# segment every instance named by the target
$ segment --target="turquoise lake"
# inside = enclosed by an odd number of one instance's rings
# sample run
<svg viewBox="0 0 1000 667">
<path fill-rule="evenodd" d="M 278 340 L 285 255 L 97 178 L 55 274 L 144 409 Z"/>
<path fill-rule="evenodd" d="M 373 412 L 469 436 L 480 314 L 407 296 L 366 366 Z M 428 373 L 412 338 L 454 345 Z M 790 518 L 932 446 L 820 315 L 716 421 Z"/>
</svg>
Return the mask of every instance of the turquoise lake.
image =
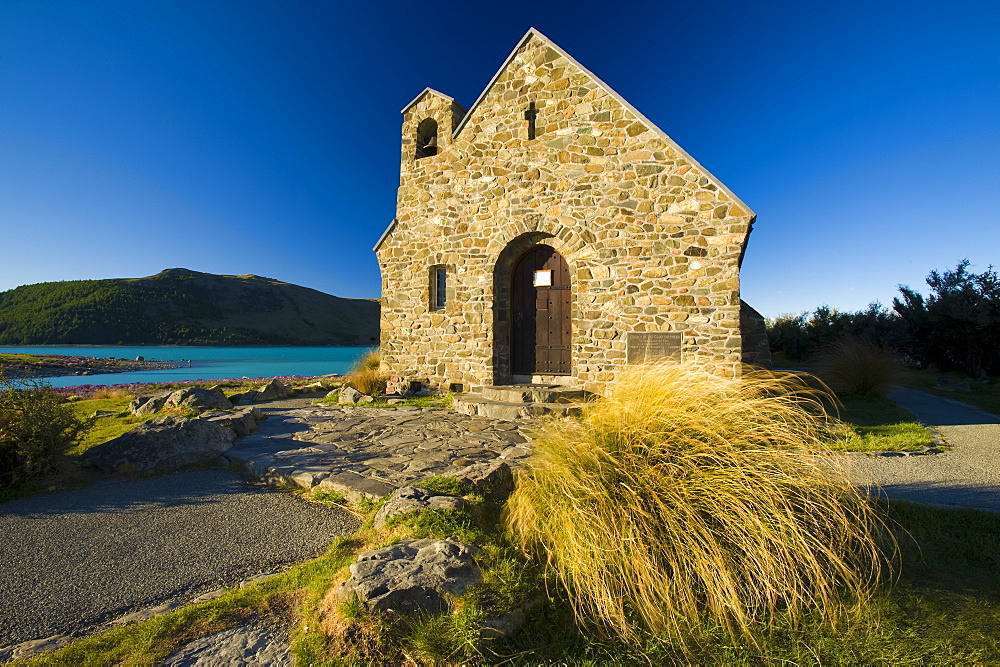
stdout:
<svg viewBox="0 0 1000 667">
<path fill-rule="evenodd" d="M 0 353 L 52 354 L 101 358 L 113 357 L 131 359 L 141 356 L 148 360 L 167 361 L 183 363 L 183 367 L 173 369 L 93 375 L 44 378 L 54 387 L 62 387 L 82 385 L 108 385 L 141 382 L 173 382 L 187 380 L 206 380 L 303 375 L 343 374 L 370 348 L 364 347 L 171 347 L 143 346 L 139 347 L 53 346 L 0 346 Z"/>
</svg>

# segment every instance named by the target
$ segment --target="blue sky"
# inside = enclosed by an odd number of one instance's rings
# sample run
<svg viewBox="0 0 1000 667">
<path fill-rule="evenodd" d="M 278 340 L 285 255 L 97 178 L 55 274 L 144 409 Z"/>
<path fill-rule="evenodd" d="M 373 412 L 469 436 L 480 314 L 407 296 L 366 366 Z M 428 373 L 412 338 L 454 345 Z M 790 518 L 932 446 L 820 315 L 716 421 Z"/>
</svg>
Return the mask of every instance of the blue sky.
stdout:
<svg viewBox="0 0 1000 667">
<path fill-rule="evenodd" d="M 854 311 L 877 299 L 888 305 L 901 283 L 922 289 L 929 270 L 952 268 L 966 256 L 977 271 L 1000 262 L 1000 10 L 996 2 L 615 2 L 439 3 L 174 0 L 115 1 L 3 0 L 0 14 L 0 289 L 53 280 L 146 276 L 174 266 L 215 273 L 265 275 L 342 296 L 378 297 L 381 279 L 371 248 L 394 214 L 402 107 L 427 85 L 471 105 L 528 27 L 535 26 L 613 87 L 746 201 L 759 215 L 742 271 L 743 297 L 768 317 L 825 305 Z"/>
</svg>

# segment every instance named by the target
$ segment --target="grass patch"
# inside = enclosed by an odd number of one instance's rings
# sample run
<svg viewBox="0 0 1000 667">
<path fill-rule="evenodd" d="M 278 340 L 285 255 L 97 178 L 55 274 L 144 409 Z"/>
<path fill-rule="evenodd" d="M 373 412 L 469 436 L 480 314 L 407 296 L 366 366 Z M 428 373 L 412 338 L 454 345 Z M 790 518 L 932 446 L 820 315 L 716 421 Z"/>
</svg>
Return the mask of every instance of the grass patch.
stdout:
<svg viewBox="0 0 1000 667">
<path fill-rule="evenodd" d="M 887 398 L 879 396 L 846 395 L 841 397 L 840 418 L 843 422 L 843 428 L 827 441 L 827 448 L 832 451 L 872 452 L 877 451 L 914 451 L 933 444 L 933 437 L 929 430 L 918 421 L 914 415 Z"/>
<path fill-rule="evenodd" d="M 972 379 L 954 374 L 907 368 L 901 374 L 899 380 L 900 384 L 907 388 L 921 391 L 945 398 L 969 404 L 996 415 L 1000 415 L 1000 379 L 996 378 L 978 379 Z M 969 391 L 948 391 L 936 388 L 935 383 L 943 377 L 969 381 Z"/>
</svg>

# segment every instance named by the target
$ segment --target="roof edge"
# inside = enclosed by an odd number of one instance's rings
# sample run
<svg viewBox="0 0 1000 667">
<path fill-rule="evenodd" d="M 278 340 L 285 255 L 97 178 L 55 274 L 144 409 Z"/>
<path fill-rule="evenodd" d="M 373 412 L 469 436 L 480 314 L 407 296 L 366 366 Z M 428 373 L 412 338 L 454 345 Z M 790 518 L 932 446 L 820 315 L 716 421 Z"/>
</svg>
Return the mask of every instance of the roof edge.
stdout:
<svg viewBox="0 0 1000 667">
<path fill-rule="evenodd" d="M 453 138 L 457 137 L 471 117 L 474 111 L 513 59 L 517 52 L 532 36 L 536 36 L 589 77 L 603 90 L 633 114 L 651 130 L 657 134 L 695 167 L 711 179 L 716 186 L 742 208 L 755 220 L 757 215 L 748 205 L 661 129 L 601 79 L 561 48 L 549 38 L 532 26 L 518 43 L 462 119 L 453 132 Z"/>
<path fill-rule="evenodd" d="M 404 113 L 408 110 L 422 98 L 427 94 L 434 94 L 443 98 L 451 103 L 455 103 L 454 98 L 429 87 L 426 87 L 402 109 L 400 113 Z"/>
<path fill-rule="evenodd" d="M 397 225 L 397 220 L 395 217 L 389 224 L 378 240 L 371 251 L 377 252 L 382 245 L 385 241 L 390 235 Z"/>
</svg>

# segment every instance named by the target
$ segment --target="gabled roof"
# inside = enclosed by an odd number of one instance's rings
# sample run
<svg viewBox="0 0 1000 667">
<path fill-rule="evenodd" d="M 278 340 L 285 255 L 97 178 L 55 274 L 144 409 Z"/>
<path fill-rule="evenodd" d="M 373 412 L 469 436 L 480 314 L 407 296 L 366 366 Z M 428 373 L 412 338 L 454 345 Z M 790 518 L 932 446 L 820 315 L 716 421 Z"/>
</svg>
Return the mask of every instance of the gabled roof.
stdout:
<svg viewBox="0 0 1000 667">
<path fill-rule="evenodd" d="M 453 98 L 427 86 L 423 91 L 422 91 L 409 103 L 402 109 L 400 113 L 404 113 L 426 95 L 429 94 L 433 94 L 443 98 L 450 103 L 457 104 Z M 458 107 L 462 107 L 459 103 Z"/>
<path fill-rule="evenodd" d="M 672 139 L 613 89 L 539 31 L 532 27 L 518 43 L 454 130 L 453 136 L 458 137 L 477 107 L 483 100 L 504 71 L 511 63 L 520 49 L 533 37 L 538 38 L 586 75 L 601 89 L 616 100 L 663 140 L 709 178 L 713 183 L 751 216 L 756 218 L 756 213 Z"/>
</svg>

